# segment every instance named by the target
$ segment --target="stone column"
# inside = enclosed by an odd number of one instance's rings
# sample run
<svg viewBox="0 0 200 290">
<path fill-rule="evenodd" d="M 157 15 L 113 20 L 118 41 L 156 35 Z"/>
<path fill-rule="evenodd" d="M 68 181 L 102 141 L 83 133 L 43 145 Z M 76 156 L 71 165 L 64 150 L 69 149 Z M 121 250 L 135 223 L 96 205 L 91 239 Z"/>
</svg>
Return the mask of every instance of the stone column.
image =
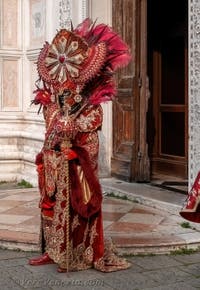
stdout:
<svg viewBox="0 0 200 290">
<path fill-rule="evenodd" d="M 112 103 L 110 102 L 106 104 L 102 104 L 104 115 L 102 130 L 99 134 L 100 140 L 100 144 L 99 165 L 99 173 L 100 177 L 109 177 L 111 169 L 111 165 L 112 143 Z M 88 0 L 88 14 L 90 18 L 94 21 L 97 20 L 97 23 L 104 23 L 110 25 L 112 24 L 112 0 Z"/>
</svg>

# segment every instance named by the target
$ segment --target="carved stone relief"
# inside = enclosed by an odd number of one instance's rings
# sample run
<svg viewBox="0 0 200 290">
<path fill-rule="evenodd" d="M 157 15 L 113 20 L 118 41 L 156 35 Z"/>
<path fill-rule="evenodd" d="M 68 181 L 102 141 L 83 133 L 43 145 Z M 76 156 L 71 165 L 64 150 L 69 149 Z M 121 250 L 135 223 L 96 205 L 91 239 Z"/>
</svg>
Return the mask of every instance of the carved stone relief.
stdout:
<svg viewBox="0 0 200 290">
<path fill-rule="evenodd" d="M 200 0 L 190 0 L 189 7 L 189 115 L 189 162 L 188 166 L 189 174 L 188 178 L 189 180 L 189 186 L 190 188 L 195 178 L 197 173 L 200 169 L 200 107 Z"/>
<path fill-rule="evenodd" d="M 41 45 L 41 43 L 45 41 L 45 14 L 46 8 L 45 10 L 46 1 L 44 0 L 30 0 L 30 42 L 31 46 L 40 45 Z"/>
<path fill-rule="evenodd" d="M 61 28 L 65 28 L 69 29 L 71 25 L 72 9 L 72 0 L 62 0 L 60 1 L 59 2 L 59 27 Z"/>
<path fill-rule="evenodd" d="M 73 24 L 73 26 L 77 27 L 75 26 L 81 22 L 81 21 L 87 17 L 88 13 L 88 0 L 60 0 L 59 3 L 59 27 L 61 28 L 65 28 L 70 29 L 71 25 L 71 20 Z"/>
<path fill-rule="evenodd" d="M 8 111 L 17 110 L 19 106 L 19 82 L 18 78 L 19 72 L 19 60 L 5 59 L 3 61 L 3 84 L 2 97 L 3 95 L 2 106 L 3 110 Z"/>
</svg>

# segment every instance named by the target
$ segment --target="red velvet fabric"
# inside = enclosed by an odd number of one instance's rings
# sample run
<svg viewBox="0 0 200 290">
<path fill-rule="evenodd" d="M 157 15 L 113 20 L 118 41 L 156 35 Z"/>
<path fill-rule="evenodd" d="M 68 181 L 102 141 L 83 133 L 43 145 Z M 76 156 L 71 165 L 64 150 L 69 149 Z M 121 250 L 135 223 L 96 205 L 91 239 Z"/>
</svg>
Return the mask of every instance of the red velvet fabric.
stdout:
<svg viewBox="0 0 200 290">
<path fill-rule="evenodd" d="M 73 147 L 73 149 L 77 154 L 79 157 L 79 161 L 82 168 L 84 172 L 84 174 L 91 190 L 93 194 L 90 200 L 87 204 L 84 204 L 82 196 L 83 196 L 83 194 L 77 171 L 76 165 L 73 161 L 70 165 L 70 171 L 71 189 L 72 187 L 71 196 L 71 202 L 73 209 L 77 211 L 81 216 L 87 218 L 91 216 L 100 210 L 102 202 L 102 195 L 101 186 L 98 179 L 97 178 L 92 167 L 91 168 L 89 157 L 87 152 L 84 148 L 78 147 Z"/>
<path fill-rule="evenodd" d="M 180 215 L 185 219 L 193 222 L 200 223 L 200 171 L 199 171 L 193 184 L 191 189 L 188 194 L 187 199 L 181 211 L 180 210 Z"/>
</svg>

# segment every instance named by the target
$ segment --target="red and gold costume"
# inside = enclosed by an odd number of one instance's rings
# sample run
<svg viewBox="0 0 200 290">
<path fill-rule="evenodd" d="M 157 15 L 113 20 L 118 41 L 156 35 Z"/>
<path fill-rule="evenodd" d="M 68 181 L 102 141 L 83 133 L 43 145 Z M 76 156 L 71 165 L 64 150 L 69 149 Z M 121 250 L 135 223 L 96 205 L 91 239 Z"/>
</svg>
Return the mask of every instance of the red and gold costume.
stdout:
<svg viewBox="0 0 200 290">
<path fill-rule="evenodd" d="M 126 44 L 108 26 L 101 24 L 96 26 L 88 18 L 73 31 L 62 30 L 57 33 L 51 45 L 45 44 L 38 58 L 38 70 L 42 87 L 37 85 L 36 95 L 33 103 L 42 105 L 46 128 L 46 133 L 43 148 L 36 158 L 36 162 L 38 174 L 38 180 L 41 197 L 40 204 L 42 219 L 42 233 L 45 254 L 41 257 L 30 260 L 30 265 L 38 265 L 50 263 L 58 263 L 60 272 L 67 271 L 81 270 L 93 267 L 101 271 L 108 272 L 124 269 L 130 266 L 125 260 L 118 257 L 111 251 L 111 245 L 105 245 L 102 222 L 102 194 L 98 176 L 98 157 L 99 149 L 98 132 L 101 128 L 103 119 L 101 103 L 112 99 L 116 91 L 112 73 L 119 67 L 130 62 L 130 57 Z"/>
<path fill-rule="evenodd" d="M 196 177 L 191 189 L 188 193 L 186 201 L 181 211 L 180 210 L 180 215 L 187 220 L 191 221 L 192 222 L 200 223 L 200 171 L 199 171 Z"/>
</svg>

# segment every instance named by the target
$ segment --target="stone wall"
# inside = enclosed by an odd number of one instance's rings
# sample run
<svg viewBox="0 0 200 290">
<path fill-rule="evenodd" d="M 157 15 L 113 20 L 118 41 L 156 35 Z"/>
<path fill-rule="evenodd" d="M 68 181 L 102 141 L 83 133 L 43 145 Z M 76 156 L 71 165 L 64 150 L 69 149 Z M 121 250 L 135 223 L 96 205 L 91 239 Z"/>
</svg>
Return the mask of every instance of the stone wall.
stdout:
<svg viewBox="0 0 200 290">
<path fill-rule="evenodd" d="M 110 5 L 111 1 L 84 0 L 0 0 L 1 21 L 0 30 L 0 111 L 0 181 L 11 181 L 24 179 L 37 186 L 37 177 L 34 162 L 35 156 L 42 146 L 44 135 L 44 125 L 42 114 L 37 114 L 38 108 L 30 105 L 35 87 L 35 82 L 38 77 L 35 63 L 39 52 L 45 40 L 51 41 L 57 29 L 65 27 L 69 29 L 71 18 L 75 26 L 87 16 L 108 23 L 111 19 L 110 10 Z M 100 175 L 105 176 L 109 175 L 109 163 L 111 151 L 111 135 L 112 107 L 109 105 L 104 108 L 104 121 L 103 130 L 100 134 L 100 147 L 103 154 L 100 154 Z M 107 12 L 102 15 L 102 10 Z"/>
</svg>

